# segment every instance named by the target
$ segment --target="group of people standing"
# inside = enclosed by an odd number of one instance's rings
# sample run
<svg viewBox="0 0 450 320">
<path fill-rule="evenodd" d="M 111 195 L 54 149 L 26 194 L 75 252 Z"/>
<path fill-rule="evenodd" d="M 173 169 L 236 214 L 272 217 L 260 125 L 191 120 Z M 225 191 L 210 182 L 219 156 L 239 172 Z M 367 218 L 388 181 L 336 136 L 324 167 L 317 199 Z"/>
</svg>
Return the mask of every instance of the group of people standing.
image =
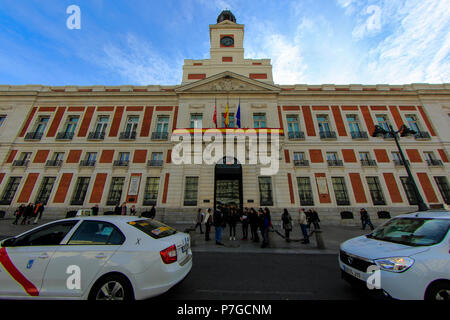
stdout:
<svg viewBox="0 0 450 320">
<path fill-rule="evenodd" d="M 242 240 L 248 240 L 250 227 L 250 241 L 259 242 L 259 237 L 258 230 L 260 231 L 262 238 L 262 242 L 261 247 L 264 248 L 269 245 L 269 230 L 272 226 L 270 211 L 267 207 L 263 209 L 259 208 L 257 212 L 254 208 L 245 208 L 242 210 L 232 205 L 229 206 L 225 204 L 218 207 L 213 214 L 210 208 L 204 213 L 202 209 L 198 209 L 197 218 L 195 228 L 200 227 L 200 232 L 203 233 L 202 228 L 202 224 L 205 224 L 205 240 L 209 242 L 210 238 L 211 225 L 215 227 L 215 240 L 217 245 L 223 245 L 222 238 L 222 232 L 228 225 L 229 231 L 229 240 L 236 240 L 236 227 L 238 223 L 241 223 L 243 236 Z"/>
<path fill-rule="evenodd" d="M 123 202 L 122 205 L 117 204 L 114 210 L 114 215 L 127 215 L 128 208 L 127 207 L 126 202 Z M 132 205 L 130 209 L 130 215 L 136 215 L 136 209 L 135 205 Z"/>
<path fill-rule="evenodd" d="M 306 244 L 310 243 L 308 230 L 311 230 L 311 225 L 313 225 L 315 229 L 320 229 L 320 224 L 319 226 L 320 219 L 316 210 L 310 209 L 306 211 L 302 208 L 298 209 L 299 217 L 299 222 L 303 236 L 302 243 Z M 285 240 L 290 243 L 290 233 L 293 227 L 292 222 L 293 220 L 287 209 L 284 209 L 282 216 L 281 215 L 282 226 L 285 232 Z"/>
<path fill-rule="evenodd" d="M 21 225 L 30 224 L 33 220 L 33 224 L 37 224 L 38 220 L 40 220 L 42 217 L 45 207 L 43 202 L 36 202 L 35 204 L 31 203 L 30 203 L 26 206 L 23 204 L 20 205 L 18 209 L 14 212 L 15 218 L 13 224 L 16 225 L 18 224 L 20 219 L 22 218 Z"/>
</svg>

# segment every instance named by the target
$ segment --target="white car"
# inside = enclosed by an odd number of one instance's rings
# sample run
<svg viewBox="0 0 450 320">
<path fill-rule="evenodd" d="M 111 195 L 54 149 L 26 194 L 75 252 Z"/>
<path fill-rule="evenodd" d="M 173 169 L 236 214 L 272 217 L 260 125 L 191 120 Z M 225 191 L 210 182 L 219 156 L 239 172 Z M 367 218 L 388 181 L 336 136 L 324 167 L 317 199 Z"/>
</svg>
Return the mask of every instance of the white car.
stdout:
<svg viewBox="0 0 450 320">
<path fill-rule="evenodd" d="M 165 292 L 186 277 L 192 268 L 192 254 L 189 235 L 180 232 L 155 220 L 126 216 L 96 216 L 94 217 L 79 217 L 60 220 L 46 224 L 15 237 L 4 240 L 1 244 L 0 253 L 0 297 L 7 298 L 75 299 L 112 300 L 145 299 Z"/>
<path fill-rule="evenodd" d="M 394 218 L 377 228 L 370 234 L 354 238 L 342 243 L 340 248 L 339 263 L 343 278 L 352 283 L 358 283 L 371 286 L 386 296 L 395 299 L 418 300 L 424 299 L 437 300 L 450 300 L 450 212 L 433 212 L 427 211 L 401 215 Z M 374 285 L 378 282 L 375 276 L 379 276 L 378 286 Z"/>
</svg>

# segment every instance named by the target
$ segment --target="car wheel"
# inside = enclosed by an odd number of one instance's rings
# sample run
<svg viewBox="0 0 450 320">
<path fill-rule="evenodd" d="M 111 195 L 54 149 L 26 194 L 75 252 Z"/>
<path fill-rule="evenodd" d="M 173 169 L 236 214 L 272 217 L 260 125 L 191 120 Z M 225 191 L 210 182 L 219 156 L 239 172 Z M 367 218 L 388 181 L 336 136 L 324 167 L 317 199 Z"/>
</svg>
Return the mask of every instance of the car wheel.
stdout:
<svg viewBox="0 0 450 320">
<path fill-rule="evenodd" d="M 118 301 L 123 300 L 133 300 L 133 292 L 132 287 L 128 280 L 124 276 L 116 274 L 112 274 L 100 279 L 97 281 L 91 290 L 89 296 L 89 300 L 114 300 Z"/>
<path fill-rule="evenodd" d="M 438 282 L 434 283 L 428 288 L 425 299 L 428 300 L 446 301 L 450 301 L 450 281 L 441 281 L 443 282 Z"/>
</svg>

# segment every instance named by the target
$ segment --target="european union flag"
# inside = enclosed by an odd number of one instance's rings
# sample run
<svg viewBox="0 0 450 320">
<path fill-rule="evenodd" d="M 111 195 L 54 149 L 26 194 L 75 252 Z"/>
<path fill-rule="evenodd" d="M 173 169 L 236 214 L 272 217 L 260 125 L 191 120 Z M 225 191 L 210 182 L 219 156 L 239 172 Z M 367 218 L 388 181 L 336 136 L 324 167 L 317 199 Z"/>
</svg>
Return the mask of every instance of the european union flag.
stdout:
<svg viewBox="0 0 450 320">
<path fill-rule="evenodd" d="M 238 108 L 236 116 L 236 121 L 238 128 L 241 128 L 240 115 L 240 100 L 239 103 Z"/>
</svg>

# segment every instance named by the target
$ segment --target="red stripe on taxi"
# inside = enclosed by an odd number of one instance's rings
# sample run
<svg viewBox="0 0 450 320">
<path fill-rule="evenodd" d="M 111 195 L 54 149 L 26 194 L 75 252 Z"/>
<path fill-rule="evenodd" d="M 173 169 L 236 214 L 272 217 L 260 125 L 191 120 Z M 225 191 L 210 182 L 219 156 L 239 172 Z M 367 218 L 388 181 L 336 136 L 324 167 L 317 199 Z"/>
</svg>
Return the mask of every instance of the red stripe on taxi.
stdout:
<svg viewBox="0 0 450 320">
<path fill-rule="evenodd" d="M 0 251 L 0 262 L 3 266 L 14 279 L 14 280 L 18 282 L 30 296 L 38 296 L 39 292 L 37 288 L 17 269 L 10 259 L 7 253 L 6 248 L 1 248 Z"/>
</svg>

